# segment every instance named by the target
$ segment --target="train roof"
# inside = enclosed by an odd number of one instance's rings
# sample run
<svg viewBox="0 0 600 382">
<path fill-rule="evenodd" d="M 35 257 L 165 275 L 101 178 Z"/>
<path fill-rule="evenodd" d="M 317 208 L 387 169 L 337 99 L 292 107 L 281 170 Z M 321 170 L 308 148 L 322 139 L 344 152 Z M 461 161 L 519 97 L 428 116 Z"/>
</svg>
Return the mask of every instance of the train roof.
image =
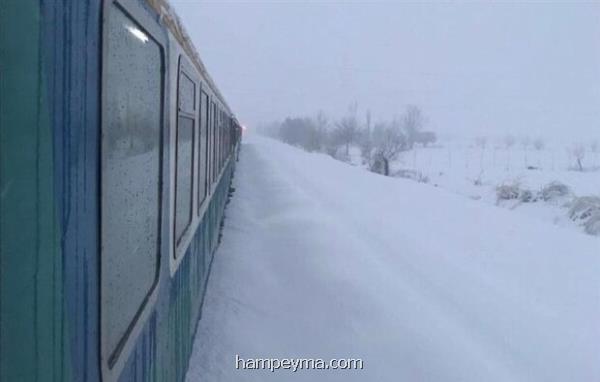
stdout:
<svg viewBox="0 0 600 382">
<path fill-rule="evenodd" d="M 199 54 L 194 45 L 181 20 L 168 0 L 146 0 L 149 5 L 157 12 L 160 18 L 160 22 L 166 26 L 181 45 L 199 71 L 206 80 L 214 93 L 227 109 L 230 114 L 233 114 L 225 99 L 213 80 L 201 59 Z"/>
</svg>

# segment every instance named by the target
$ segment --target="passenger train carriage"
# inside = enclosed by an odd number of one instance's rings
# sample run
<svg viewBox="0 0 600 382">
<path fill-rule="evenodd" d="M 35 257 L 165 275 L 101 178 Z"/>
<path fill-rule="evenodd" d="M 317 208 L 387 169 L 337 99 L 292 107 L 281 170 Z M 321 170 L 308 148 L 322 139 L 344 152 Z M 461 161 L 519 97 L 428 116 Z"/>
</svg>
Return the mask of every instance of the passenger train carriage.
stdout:
<svg viewBox="0 0 600 382">
<path fill-rule="evenodd" d="M 224 211 L 241 136 L 240 126 L 205 68 L 179 20 L 165 0 L 0 0 L 0 229 L 0 381 L 180 381 L 184 379 Z"/>
</svg>

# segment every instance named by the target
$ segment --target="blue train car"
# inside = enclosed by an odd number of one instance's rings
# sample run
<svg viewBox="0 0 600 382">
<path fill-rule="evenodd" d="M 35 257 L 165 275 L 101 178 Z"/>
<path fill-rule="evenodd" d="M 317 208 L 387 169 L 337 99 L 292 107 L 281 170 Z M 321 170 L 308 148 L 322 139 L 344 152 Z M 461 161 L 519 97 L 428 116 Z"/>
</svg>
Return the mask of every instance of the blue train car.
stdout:
<svg viewBox="0 0 600 382">
<path fill-rule="evenodd" d="M 240 126 L 202 63 L 176 14 L 164 0 L 0 0 L 0 381 L 180 381 L 184 379 L 226 203 L 241 137 Z"/>
</svg>

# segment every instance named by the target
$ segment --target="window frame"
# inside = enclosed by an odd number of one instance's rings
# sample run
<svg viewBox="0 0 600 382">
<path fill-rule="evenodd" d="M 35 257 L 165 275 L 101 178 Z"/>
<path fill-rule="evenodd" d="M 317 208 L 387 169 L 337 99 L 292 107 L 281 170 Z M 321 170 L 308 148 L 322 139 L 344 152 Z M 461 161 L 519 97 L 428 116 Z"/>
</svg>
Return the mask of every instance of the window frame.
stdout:
<svg viewBox="0 0 600 382">
<path fill-rule="evenodd" d="M 209 115 L 210 96 L 204 89 L 205 85 L 201 83 L 199 95 L 199 104 L 198 113 L 199 117 L 198 130 L 198 146 L 197 165 L 198 169 L 197 190 L 197 215 L 201 217 L 202 208 L 210 194 L 209 179 L 209 169 L 208 165 L 210 132 L 209 125 L 210 113 Z M 202 128 L 206 129 L 206 138 L 203 143 L 202 136 Z M 204 177 L 200 176 L 202 166 L 204 169 Z M 204 155 L 202 155 L 202 145 L 204 145 Z"/>
<path fill-rule="evenodd" d="M 103 2 L 103 19 L 101 24 L 102 44 L 101 69 L 105 68 L 109 59 L 107 38 L 109 18 L 116 8 L 120 11 L 155 43 L 159 49 L 161 65 L 160 72 L 160 107 L 158 185 L 158 228 L 156 266 L 155 275 L 151 286 L 123 336 L 119 341 L 115 349 L 109 349 L 104 334 L 108 326 L 104 312 L 103 296 L 104 290 L 102 272 L 103 264 L 102 247 L 102 193 L 99 198 L 98 245 L 100 275 L 98 281 L 100 285 L 99 291 L 100 295 L 98 310 L 99 324 L 100 371 L 103 381 L 117 381 L 133 350 L 138 337 L 153 310 L 157 300 L 158 288 L 161 281 L 160 272 L 163 260 L 164 241 L 162 235 L 163 230 L 164 194 L 165 133 L 165 128 L 167 121 L 166 105 L 167 59 L 167 42 L 164 34 L 154 18 L 149 14 L 148 10 L 131 0 L 114 0 Z M 99 116 L 100 122 L 99 126 L 101 133 L 104 128 L 103 114 L 107 99 L 107 77 L 103 76 L 101 81 L 100 110 Z M 100 140 L 98 154 L 100 163 L 102 162 L 103 148 L 102 138 Z M 99 181 L 102 186 L 102 171 L 99 171 Z"/>
<path fill-rule="evenodd" d="M 174 259 L 178 259 L 178 252 L 181 252 L 181 246 L 186 243 L 184 240 L 189 233 L 194 221 L 194 183 L 195 181 L 194 170 L 196 159 L 196 148 L 197 144 L 196 129 L 198 122 L 198 105 L 197 98 L 200 81 L 194 73 L 191 65 L 181 53 L 178 58 L 178 66 L 176 86 L 176 114 L 175 118 L 174 167 L 174 186 L 173 191 L 174 195 L 173 218 L 173 255 Z M 178 237 L 177 232 L 177 212 L 178 179 L 179 147 L 180 117 L 191 119 L 193 121 L 192 132 L 192 140 L 191 144 L 192 150 L 191 157 L 191 165 L 189 170 L 190 182 L 190 211 L 186 226 Z M 193 108 L 192 112 L 182 110 L 180 101 L 181 77 L 186 76 L 193 84 L 194 93 Z"/>
<path fill-rule="evenodd" d="M 218 120 L 217 105 L 213 100 L 211 105 L 213 110 L 212 126 L 211 149 L 211 166 L 212 170 L 211 179 L 211 188 L 215 183 L 217 178 L 216 155 L 216 147 L 217 141 L 216 139 L 218 132 L 217 128 L 218 124 Z"/>
</svg>

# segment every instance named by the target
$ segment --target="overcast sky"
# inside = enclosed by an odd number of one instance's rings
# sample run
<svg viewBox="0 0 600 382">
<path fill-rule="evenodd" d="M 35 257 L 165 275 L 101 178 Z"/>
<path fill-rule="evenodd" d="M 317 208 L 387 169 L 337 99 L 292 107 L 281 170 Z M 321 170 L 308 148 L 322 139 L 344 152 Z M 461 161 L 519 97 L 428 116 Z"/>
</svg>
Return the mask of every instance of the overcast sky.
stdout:
<svg viewBox="0 0 600 382">
<path fill-rule="evenodd" d="M 561 139 L 600 138 L 600 3 L 502 3 L 292 2 L 210 2 L 194 0 L 171 0 L 191 35 L 208 69 L 240 120 L 251 128 L 258 123 L 288 116 L 313 114 L 321 108 L 333 118 L 342 115 L 351 102 L 358 102 L 360 111 L 371 109 L 375 119 L 390 118 L 401 113 L 407 104 L 418 104 L 427 116 L 430 128 L 444 135 L 503 135 L 507 133 Z"/>
</svg>

